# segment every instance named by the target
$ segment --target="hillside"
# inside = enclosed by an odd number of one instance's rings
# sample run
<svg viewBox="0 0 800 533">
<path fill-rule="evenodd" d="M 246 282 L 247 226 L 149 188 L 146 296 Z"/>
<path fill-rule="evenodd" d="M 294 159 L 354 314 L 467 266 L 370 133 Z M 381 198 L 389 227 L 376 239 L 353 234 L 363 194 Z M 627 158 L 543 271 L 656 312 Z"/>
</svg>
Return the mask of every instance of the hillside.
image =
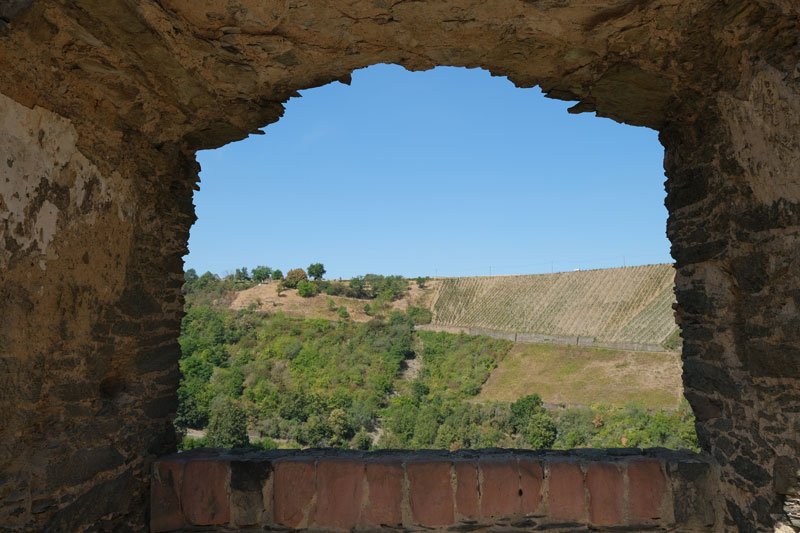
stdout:
<svg viewBox="0 0 800 533">
<path fill-rule="evenodd" d="M 423 330 L 433 308 L 463 282 L 487 283 L 487 278 L 411 281 L 398 276 L 366 275 L 346 282 L 322 280 L 307 285 L 290 290 L 277 282 L 251 279 L 244 268 L 224 279 L 214 275 L 190 273 L 185 284 L 186 310 L 180 341 L 182 375 L 176 424 L 190 435 L 183 445 L 286 447 L 337 446 L 356 448 L 463 448 L 490 447 L 695 446 L 691 414 L 681 401 L 680 356 L 675 353 L 648 353 L 574 345 L 516 343 L 515 338 L 533 339 L 531 334 L 493 335 L 468 335 Z M 542 276 L 488 278 L 495 292 L 503 294 L 514 287 L 541 285 Z M 631 316 L 651 316 L 659 308 L 658 299 L 652 299 Z M 650 279 L 637 269 L 629 269 L 620 277 Z M 468 309 L 483 304 L 475 297 L 460 307 Z M 577 273 L 563 274 L 575 291 Z M 620 292 L 613 283 L 594 291 Z"/>
<path fill-rule="evenodd" d="M 428 280 L 424 290 L 412 282 L 403 296 L 387 304 L 390 308 L 403 311 L 410 306 L 427 308 L 433 312 L 433 321 L 426 329 L 456 333 L 463 332 L 508 337 L 519 342 L 593 345 L 632 350 L 660 350 L 662 346 L 679 341 L 672 310 L 674 270 L 671 264 L 642 266 L 536 275 L 439 278 Z M 270 281 L 234 293 L 230 308 L 241 309 L 253 306 L 263 312 L 282 311 L 292 316 L 337 319 L 339 308 L 345 308 L 354 321 L 365 322 L 372 318 L 363 310 L 366 300 L 322 294 L 305 299 L 294 290 L 277 291 L 278 282 Z"/>
<path fill-rule="evenodd" d="M 236 311 L 203 303 L 189 306 L 182 325 L 180 366 L 182 375 L 176 426 L 192 434 L 182 446 L 320 447 L 442 449 L 498 447 L 561 448 L 629 445 L 641 446 L 695 447 L 690 411 L 675 401 L 680 389 L 672 389 L 655 374 L 651 384 L 627 383 L 631 374 L 616 371 L 633 355 L 621 352 L 591 353 L 591 349 L 563 346 L 537 347 L 551 353 L 554 364 L 540 376 L 590 372 L 595 396 L 588 397 L 568 379 L 555 388 L 552 383 L 534 382 L 528 368 L 543 368 L 518 359 L 517 349 L 531 350 L 535 347 L 487 337 L 415 330 L 411 315 L 396 310 L 368 322 L 291 317 L 282 312 L 265 313 L 249 308 Z M 513 397 L 488 398 L 485 386 L 497 392 L 508 387 L 516 392 Z M 676 354 L 643 354 L 636 363 L 642 372 L 648 372 L 646 356 L 676 358 Z M 561 399 L 565 407 L 545 406 Z M 533 385 L 543 387 L 541 397 Z M 576 402 L 569 397 L 577 391 Z"/>
<path fill-rule="evenodd" d="M 447 278 L 441 279 L 431 304 L 434 325 L 453 328 L 479 328 L 501 332 L 526 333 L 566 337 L 589 337 L 601 342 L 616 343 L 663 344 L 676 330 L 672 309 L 674 272 L 671 264 L 643 266 L 537 275 Z"/>
<path fill-rule="evenodd" d="M 296 290 L 288 289 L 279 294 L 277 288 L 279 282 L 270 281 L 236 292 L 229 307 L 236 310 L 243 309 L 253 306 L 263 312 L 283 312 L 293 317 L 339 319 L 338 308 L 342 307 L 346 308 L 352 320 L 359 322 L 367 322 L 373 318 L 364 312 L 364 306 L 369 300 L 322 294 L 306 298 L 300 296 Z M 392 309 L 404 311 L 411 305 L 429 308 L 440 282 L 432 280 L 425 289 L 420 289 L 416 283 L 411 283 L 404 297 L 388 303 Z"/>
</svg>

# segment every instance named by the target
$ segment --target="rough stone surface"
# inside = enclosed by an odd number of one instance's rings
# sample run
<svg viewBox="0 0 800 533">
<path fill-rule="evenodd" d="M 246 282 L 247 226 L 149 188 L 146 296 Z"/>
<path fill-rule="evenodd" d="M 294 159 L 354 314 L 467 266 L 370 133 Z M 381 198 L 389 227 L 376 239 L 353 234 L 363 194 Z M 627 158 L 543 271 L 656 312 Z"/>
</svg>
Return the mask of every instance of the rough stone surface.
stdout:
<svg viewBox="0 0 800 533">
<path fill-rule="evenodd" d="M 551 97 L 577 101 L 574 112 L 593 111 L 622 122 L 658 129 L 666 152 L 668 231 L 677 268 L 677 318 L 684 331 L 684 383 L 697 417 L 702 446 L 720 465 L 721 486 L 715 510 L 725 529 L 764 530 L 783 518 L 782 501 L 797 502 L 797 489 L 776 488 L 773 478 L 779 472 L 781 488 L 799 485 L 776 458 L 800 456 L 800 146 L 799 6 L 795 0 L 483 0 L 384 1 L 196 0 L 19 0 L 1 3 L 0 22 L 0 407 L 5 417 L 0 432 L 0 522 L 11 529 L 144 527 L 152 459 L 175 448 L 171 420 L 175 405 L 183 256 L 194 215 L 190 197 L 198 179 L 194 151 L 238 140 L 281 117 L 284 102 L 298 90 L 348 78 L 353 69 L 388 61 L 417 71 L 439 65 L 482 67 L 523 87 L 538 85 Z M 123 491 L 102 507 L 85 504 L 101 486 Z M 102 461 L 65 466 L 85 450 L 102 450 Z"/>
</svg>

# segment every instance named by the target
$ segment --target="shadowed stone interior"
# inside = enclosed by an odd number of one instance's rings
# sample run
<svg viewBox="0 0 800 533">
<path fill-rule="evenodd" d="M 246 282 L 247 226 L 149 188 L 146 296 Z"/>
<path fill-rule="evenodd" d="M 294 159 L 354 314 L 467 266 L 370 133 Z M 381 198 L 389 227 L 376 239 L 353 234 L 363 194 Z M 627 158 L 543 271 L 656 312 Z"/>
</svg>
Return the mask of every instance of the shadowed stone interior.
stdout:
<svg viewBox="0 0 800 533">
<path fill-rule="evenodd" d="M 796 499 L 800 436 L 800 114 L 800 10 L 795 0 L 437 0 L 422 2 L 402 0 L 81 0 L 5 1 L 0 8 L 0 388 L 0 523 L 13 528 L 142 528 L 146 523 L 149 471 L 155 457 L 175 450 L 172 422 L 177 399 L 182 262 L 194 213 L 191 201 L 199 170 L 194 152 L 240 139 L 282 116 L 282 104 L 299 90 L 349 78 L 352 70 L 378 63 L 396 63 L 415 71 L 445 65 L 484 68 L 523 87 L 540 85 L 549 97 L 576 101 L 573 112 L 591 111 L 627 124 L 657 128 L 666 152 L 668 231 L 676 264 L 677 318 L 684 331 L 684 381 L 703 447 L 721 470 L 718 529 L 764 530 L 780 519 L 784 498 Z"/>
</svg>

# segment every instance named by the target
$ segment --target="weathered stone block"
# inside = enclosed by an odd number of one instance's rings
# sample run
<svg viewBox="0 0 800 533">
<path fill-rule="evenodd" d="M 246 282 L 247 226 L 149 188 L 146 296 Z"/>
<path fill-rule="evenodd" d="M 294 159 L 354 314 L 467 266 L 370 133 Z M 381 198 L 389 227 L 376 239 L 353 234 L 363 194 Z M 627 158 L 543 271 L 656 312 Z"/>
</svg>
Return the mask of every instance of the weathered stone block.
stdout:
<svg viewBox="0 0 800 533">
<path fill-rule="evenodd" d="M 233 461 L 229 464 L 231 469 L 230 492 L 231 518 L 232 525 L 239 527 L 254 527 L 266 520 L 266 512 L 264 499 L 265 487 L 269 482 L 271 475 L 271 464 L 265 460 L 247 460 L 245 461 Z"/>
<path fill-rule="evenodd" d="M 454 523 L 454 510 L 451 480 L 451 462 L 444 460 L 410 462 L 405 465 L 409 483 L 409 497 L 413 523 L 429 527 L 444 526 Z"/>
<path fill-rule="evenodd" d="M 341 529 L 348 530 L 358 523 L 362 508 L 365 477 L 365 468 L 363 460 L 326 458 L 320 460 L 317 466 L 316 501 L 313 523 L 315 527 L 323 529 Z"/>
<path fill-rule="evenodd" d="M 658 522 L 664 515 L 664 509 L 667 493 L 667 483 L 660 460 L 634 460 L 627 464 L 629 518 L 632 523 L 639 523 Z"/>
<path fill-rule="evenodd" d="M 229 465 L 226 461 L 214 460 L 188 461 L 184 468 L 181 490 L 181 502 L 185 518 L 189 524 L 198 526 L 227 524 L 230 520 L 230 512 L 228 495 L 229 473 Z"/>
<path fill-rule="evenodd" d="M 579 463 L 572 461 L 556 461 L 547 462 L 548 515 L 551 519 L 559 521 L 580 523 L 584 523 L 587 517 L 586 498 L 584 483 L 584 475 Z"/>
<path fill-rule="evenodd" d="M 276 461 L 273 465 L 274 471 L 273 510 L 275 523 L 282 526 L 294 528 L 305 527 L 308 523 L 312 511 L 311 505 L 316 489 L 316 471 L 314 459 L 288 459 Z"/>
<path fill-rule="evenodd" d="M 181 500 L 184 462 L 180 460 L 165 460 L 154 463 L 154 470 L 150 488 L 150 529 L 155 533 L 177 530 L 183 528 L 186 524 L 181 505 Z"/>
<path fill-rule="evenodd" d="M 587 467 L 586 482 L 589 494 L 589 510 L 590 522 L 595 525 L 606 526 L 614 525 L 623 523 L 624 501 L 624 489 L 622 472 L 618 464 L 612 463 L 592 463 Z"/>
<path fill-rule="evenodd" d="M 520 502 L 520 509 L 523 514 L 528 514 L 537 513 L 540 509 L 542 498 L 541 494 L 544 478 L 544 473 L 540 461 L 524 457 L 519 457 L 518 463 L 520 478 L 520 489 L 521 493 Z"/>
<path fill-rule="evenodd" d="M 403 494 L 404 472 L 401 462 L 387 461 L 386 463 L 380 462 L 367 462 L 365 472 L 368 494 L 368 502 L 364 508 L 363 521 L 367 526 L 385 526 L 396 527 L 402 524 L 403 520 L 401 508 L 404 500 Z"/>
<path fill-rule="evenodd" d="M 455 461 L 454 466 L 456 481 L 456 512 L 459 518 L 474 520 L 479 519 L 481 515 L 480 504 L 480 492 L 478 474 L 478 466 L 476 462 L 469 462 Z"/>
<path fill-rule="evenodd" d="M 481 515 L 488 518 L 509 517 L 519 514 L 520 510 L 520 494 L 519 473 L 515 457 L 502 457 L 484 459 L 479 461 L 481 485 Z"/>
</svg>

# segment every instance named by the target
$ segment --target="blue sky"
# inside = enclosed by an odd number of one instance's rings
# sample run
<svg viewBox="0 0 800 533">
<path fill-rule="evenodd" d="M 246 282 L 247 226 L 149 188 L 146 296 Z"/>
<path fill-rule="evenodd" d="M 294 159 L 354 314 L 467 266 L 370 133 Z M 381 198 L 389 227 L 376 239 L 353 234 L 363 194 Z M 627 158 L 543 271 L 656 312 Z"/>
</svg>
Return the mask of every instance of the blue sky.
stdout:
<svg viewBox="0 0 800 533">
<path fill-rule="evenodd" d="M 444 276 L 537 273 L 671 261 L 665 227 L 663 152 L 655 131 L 620 124 L 588 114 L 570 116 L 565 110 L 572 104 L 544 98 L 538 89 L 517 89 L 507 80 L 478 69 L 440 68 L 425 72 L 409 72 L 398 66 L 378 65 L 354 72 L 351 86 L 336 83 L 302 92 L 302 97 L 289 100 L 283 119 L 265 128 L 266 133 L 211 151 L 200 152 L 201 190 L 194 195 L 199 219 L 192 228 L 186 267 L 223 274 L 241 266 L 267 265 L 285 270 L 323 261 L 331 279 L 368 273 Z"/>
</svg>

